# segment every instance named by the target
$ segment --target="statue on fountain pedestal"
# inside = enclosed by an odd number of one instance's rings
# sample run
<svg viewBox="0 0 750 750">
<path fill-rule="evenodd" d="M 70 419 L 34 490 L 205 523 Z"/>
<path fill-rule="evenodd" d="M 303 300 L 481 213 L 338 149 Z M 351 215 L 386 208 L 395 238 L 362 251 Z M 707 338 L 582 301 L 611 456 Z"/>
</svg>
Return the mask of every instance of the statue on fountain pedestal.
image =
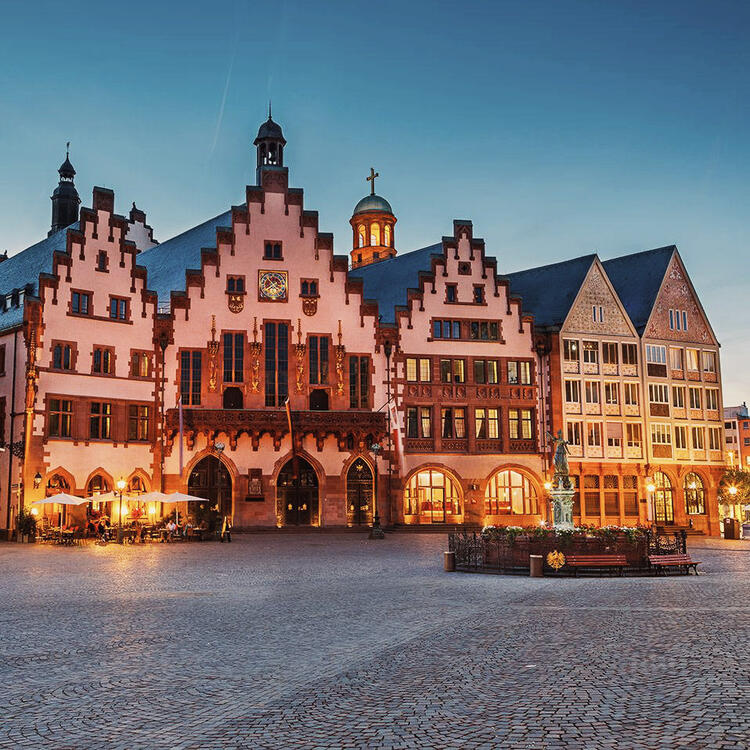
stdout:
<svg viewBox="0 0 750 750">
<path fill-rule="evenodd" d="M 568 443 L 564 438 L 560 429 L 556 436 L 550 433 L 547 434 L 552 443 L 554 473 L 553 486 L 550 491 L 553 513 L 553 525 L 558 528 L 573 529 L 572 515 L 573 497 L 575 490 L 572 485 L 569 473 L 568 454 L 569 456 Z"/>
</svg>

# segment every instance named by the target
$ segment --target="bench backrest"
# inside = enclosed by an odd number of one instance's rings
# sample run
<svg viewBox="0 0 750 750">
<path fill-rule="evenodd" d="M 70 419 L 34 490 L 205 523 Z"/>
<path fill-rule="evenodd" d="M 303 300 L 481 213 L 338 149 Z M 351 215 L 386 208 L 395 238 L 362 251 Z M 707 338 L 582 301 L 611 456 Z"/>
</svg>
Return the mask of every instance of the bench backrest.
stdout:
<svg viewBox="0 0 750 750">
<path fill-rule="evenodd" d="M 617 564 L 626 564 L 626 555 L 603 554 L 601 555 L 568 555 L 566 559 L 567 563 L 598 563 L 603 562 Z"/>
<path fill-rule="evenodd" d="M 678 562 L 691 563 L 691 557 L 687 554 L 674 554 L 670 555 L 650 555 L 648 560 L 652 563 L 657 563 L 661 562 L 668 563 L 674 563 Z"/>
</svg>

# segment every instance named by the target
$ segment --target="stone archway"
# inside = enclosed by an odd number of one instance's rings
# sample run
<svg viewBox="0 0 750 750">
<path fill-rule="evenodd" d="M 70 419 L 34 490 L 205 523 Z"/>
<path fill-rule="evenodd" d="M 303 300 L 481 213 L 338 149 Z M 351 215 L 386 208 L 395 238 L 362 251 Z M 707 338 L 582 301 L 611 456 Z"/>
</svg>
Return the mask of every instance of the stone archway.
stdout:
<svg viewBox="0 0 750 750">
<path fill-rule="evenodd" d="M 350 466 L 347 472 L 346 482 L 347 502 L 347 526 L 369 526 L 372 522 L 374 491 L 374 480 L 372 470 L 368 463 L 361 458 L 357 458 Z"/>
<path fill-rule="evenodd" d="M 276 480 L 277 492 L 277 498 L 280 508 L 279 515 L 285 526 L 319 525 L 319 484 L 317 475 L 311 464 L 303 458 L 296 456 L 288 461 L 281 469 Z"/>
</svg>

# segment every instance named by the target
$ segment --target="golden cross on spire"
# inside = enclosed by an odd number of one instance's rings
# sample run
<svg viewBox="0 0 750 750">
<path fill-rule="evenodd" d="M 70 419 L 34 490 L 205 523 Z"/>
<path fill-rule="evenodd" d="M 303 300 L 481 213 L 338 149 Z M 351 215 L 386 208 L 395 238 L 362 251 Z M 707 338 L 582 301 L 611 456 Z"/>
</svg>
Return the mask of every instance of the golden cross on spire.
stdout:
<svg viewBox="0 0 750 750">
<path fill-rule="evenodd" d="M 370 175 L 365 179 L 371 183 L 371 195 L 375 195 L 375 178 L 379 177 L 379 173 L 375 172 L 374 168 L 371 167 Z"/>
</svg>

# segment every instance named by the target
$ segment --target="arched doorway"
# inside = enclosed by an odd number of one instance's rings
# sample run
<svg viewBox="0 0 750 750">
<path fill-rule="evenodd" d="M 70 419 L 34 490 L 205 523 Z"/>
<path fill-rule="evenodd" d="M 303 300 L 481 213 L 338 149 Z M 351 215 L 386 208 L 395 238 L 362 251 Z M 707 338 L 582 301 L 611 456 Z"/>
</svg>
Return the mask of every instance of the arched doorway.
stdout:
<svg viewBox="0 0 750 750">
<path fill-rule="evenodd" d="M 694 472 L 690 472 L 685 477 L 683 486 L 684 486 L 686 513 L 689 515 L 694 515 L 705 514 L 706 510 L 705 495 L 705 487 L 701 476 Z"/>
<path fill-rule="evenodd" d="M 348 526 L 370 525 L 372 521 L 373 501 L 373 473 L 368 463 L 360 458 L 352 463 L 347 473 L 347 522 Z"/>
<path fill-rule="evenodd" d="M 667 475 L 659 471 L 654 474 L 654 483 L 655 487 L 654 498 L 654 508 L 655 520 L 657 523 L 668 524 L 674 523 L 674 515 L 673 490 L 671 481 Z"/>
<path fill-rule="evenodd" d="M 317 525 L 319 521 L 318 479 L 315 470 L 305 459 L 296 456 L 285 464 L 279 473 L 277 480 L 277 495 L 281 510 L 284 525 Z"/>
<path fill-rule="evenodd" d="M 218 507 L 219 516 L 231 516 L 232 510 L 232 481 L 228 469 L 216 456 L 206 456 L 195 465 L 188 479 L 188 494 L 204 498 L 209 501 L 210 507 Z"/>
</svg>

